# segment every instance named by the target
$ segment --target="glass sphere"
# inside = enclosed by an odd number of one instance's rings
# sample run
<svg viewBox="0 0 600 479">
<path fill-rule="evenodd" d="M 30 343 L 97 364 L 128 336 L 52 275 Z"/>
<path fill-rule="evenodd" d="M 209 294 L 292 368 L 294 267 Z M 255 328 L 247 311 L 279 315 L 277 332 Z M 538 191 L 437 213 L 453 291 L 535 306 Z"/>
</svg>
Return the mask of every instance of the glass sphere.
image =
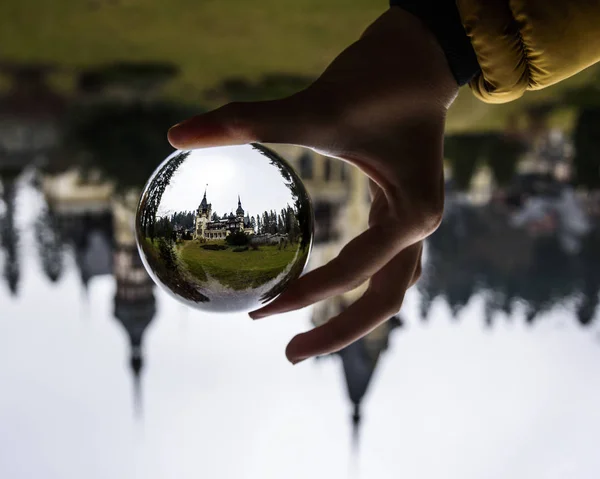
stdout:
<svg viewBox="0 0 600 479">
<path fill-rule="evenodd" d="M 154 281 L 181 302 L 201 310 L 227 312 L 253 310 L 273 299 L 284 290 L 287 284 L 300 276 L 307 262 L 313 239 L 313 211 L 307 191 L 295 171 L 276 153 L 260 144 L 251 144 L 173 152 L 155 171 L 143 190 L 137 211 L 135 228 L 138 247 L 143 263 Z"/>
</svg>

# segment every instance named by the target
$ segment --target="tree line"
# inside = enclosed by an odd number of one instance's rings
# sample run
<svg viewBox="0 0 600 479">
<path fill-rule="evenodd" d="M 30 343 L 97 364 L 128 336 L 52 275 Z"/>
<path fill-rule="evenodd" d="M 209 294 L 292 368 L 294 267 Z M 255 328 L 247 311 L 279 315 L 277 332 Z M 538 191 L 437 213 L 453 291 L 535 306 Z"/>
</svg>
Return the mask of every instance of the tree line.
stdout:
<svg viewBox="0 0 600 479">
<path fill-rule="evenodd" d="M 250 221 L 252 226 L 255 230 L 256 234 L 286 234 L 292 238 L 297 238 L 300 233 L 300 227 L 295 213 L 291 206 L 287 206 L 287 208 L 281 209 L 279 213 L 274 210 L 268 211 L 264 211 L 262 215 L 252 216 Z"/>
</svg>

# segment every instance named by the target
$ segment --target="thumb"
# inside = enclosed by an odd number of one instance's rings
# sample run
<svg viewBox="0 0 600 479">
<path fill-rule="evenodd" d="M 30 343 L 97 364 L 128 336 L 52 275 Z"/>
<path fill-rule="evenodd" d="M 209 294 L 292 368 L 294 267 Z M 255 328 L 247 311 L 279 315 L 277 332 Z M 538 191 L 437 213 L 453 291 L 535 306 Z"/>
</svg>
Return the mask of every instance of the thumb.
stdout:
<svg viewBox="0 0 600 479">
<path fill-rule="evenodd" d="M 311 123 L 308 112 L 307 104 L 299 100 L 298 95 L 278 100 L 255 102 L 239 102 L 231 103 L 210 112 L 196 116 L 172 127 L 168 133 L 168 139 L 172 146 L 181 149 L 189 149 L 244 144 L 254 142 L 303 144 L 310 142 L 309 133 Z"/>
</svg>

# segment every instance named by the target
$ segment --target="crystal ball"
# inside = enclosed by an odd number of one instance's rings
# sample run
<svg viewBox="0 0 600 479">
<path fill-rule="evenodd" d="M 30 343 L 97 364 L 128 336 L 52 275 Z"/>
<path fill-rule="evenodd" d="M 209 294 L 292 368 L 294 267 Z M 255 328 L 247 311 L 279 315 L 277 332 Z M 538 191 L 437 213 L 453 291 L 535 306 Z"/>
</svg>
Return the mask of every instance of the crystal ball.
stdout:
<svg viewBox="0 0 600 479">
<path fill-rule="evenodd" d="M 135 222 L 137 244 L 144 265 L 155 282 L 179 301 L 201 310 L 217 312 L 251 311 L 269 302 L 282 292 L 290 282 L 299 277 L 307 263 L 313 239 L 313 212 L 309 196 L 301 180 L 288 163 L 272 150 L 259 144 L 174 151 L 153 173 L 141 194 Z"/>
</svg>

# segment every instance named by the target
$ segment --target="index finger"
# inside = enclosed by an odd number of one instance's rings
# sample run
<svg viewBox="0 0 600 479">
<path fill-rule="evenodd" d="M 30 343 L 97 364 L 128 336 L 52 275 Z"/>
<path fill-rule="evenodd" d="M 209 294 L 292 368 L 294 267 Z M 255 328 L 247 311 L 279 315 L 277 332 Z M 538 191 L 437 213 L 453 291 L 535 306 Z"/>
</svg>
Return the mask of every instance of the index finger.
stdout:
<svg viewBox="0 0 600 479">
<path fill-rule="evenodd" d="M 168 140 L 174 148 L 189 149 L 248 144 L 253 142 L 284 143 L 311 146 L 314 127 L 316 122 L 309 101 L 303 100 L 304 91 L 292 96 L 277 100 L 254 102 L 236 102 L 227 104 L 217 109 L 191 118 L 173 126 L 168 133 Z"/>
</svg>

